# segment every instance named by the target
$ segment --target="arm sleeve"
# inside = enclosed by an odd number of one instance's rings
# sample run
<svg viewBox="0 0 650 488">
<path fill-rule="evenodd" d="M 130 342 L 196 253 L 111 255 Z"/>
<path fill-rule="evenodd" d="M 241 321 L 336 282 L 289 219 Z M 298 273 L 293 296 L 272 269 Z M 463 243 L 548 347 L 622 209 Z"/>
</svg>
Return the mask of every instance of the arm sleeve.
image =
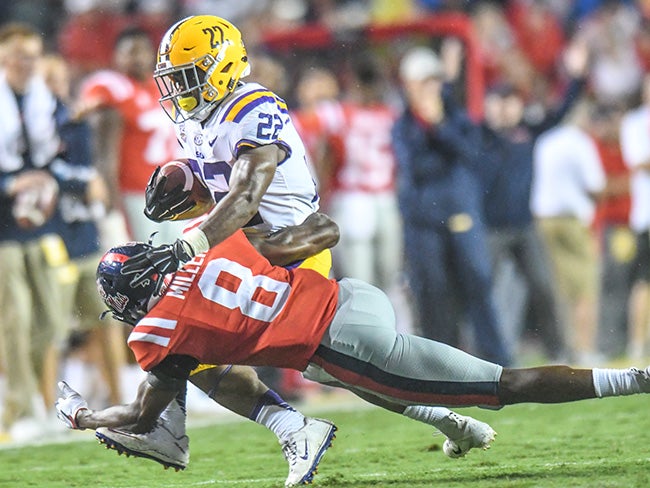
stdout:
<svg viewBox="0 0 650 488">
<path fill-rule="evenodd" d="M 555 110 L 550 113 L 537 124 L 530 124 L 529 128 L 534 135 L 536 137 L 559 124 L 573 107 L 583 91 L 586 83 L 585 79 L 572 79 L 568 86 L 562 102 Z"/>
</svg>

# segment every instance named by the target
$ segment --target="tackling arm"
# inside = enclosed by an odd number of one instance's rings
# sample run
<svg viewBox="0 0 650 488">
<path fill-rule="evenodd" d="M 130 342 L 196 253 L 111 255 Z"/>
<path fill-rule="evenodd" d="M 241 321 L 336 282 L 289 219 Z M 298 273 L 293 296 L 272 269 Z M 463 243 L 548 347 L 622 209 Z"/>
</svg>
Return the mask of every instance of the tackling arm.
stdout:
<svg viewBox="0 0 650 488">
<path fill-rule="evenodd" d="M 267 258 L 274 265 L 283 266 L 313 256 L 326 249 L 333 247 L 338 241 L 340 236 L 338 227 L 334 221 L 326 215 L 321 213 L 311 214 L 301 225 L 289 226 L 269 234 L 250 228 L 243 229 L 249 240 L 263 256 Z"/>
</svg>

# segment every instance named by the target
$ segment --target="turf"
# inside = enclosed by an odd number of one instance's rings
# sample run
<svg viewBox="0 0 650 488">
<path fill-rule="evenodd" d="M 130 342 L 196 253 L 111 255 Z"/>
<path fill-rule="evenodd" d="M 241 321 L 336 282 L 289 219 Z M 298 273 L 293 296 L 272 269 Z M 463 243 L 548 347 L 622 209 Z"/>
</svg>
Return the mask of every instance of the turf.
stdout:
<svg viewBox="0 0 650 488">
<path fill-rule="evenodd" d="M 527 405 L 509 407 L 498 412 L 475 409 L 458 410 L 491 423 L 499 434 L 492 448 L 486 452 L 473 450 L 464 460 L 450 460 L 441 451 L 442 435 L 433 436 L 430 427 L 378 409 L 362 407 L 339 411 L 309 411 L 333 419 L 339 427 L 337 438 L 321 463 L 314 485 L 324 487 L 436 487 L 619 487 L 650 487 L 650 420 L 647 397 L 637 396 L 549 406 Z M 140 459 L 120 457 L 96 443 L 91 432 L 73 433 L 69 436 L 75 442 L 0 450 L 0 487 L 94 488 L 201 487 L 205 486 L 262 488 L 283 486 L 287 468 L 275 437 L 263 428 L 249 422 L 222 424 L 190 429 L 192 454 L 190 466 L 183 472 L 165 471 L 156 463 Z"/>
</svg>

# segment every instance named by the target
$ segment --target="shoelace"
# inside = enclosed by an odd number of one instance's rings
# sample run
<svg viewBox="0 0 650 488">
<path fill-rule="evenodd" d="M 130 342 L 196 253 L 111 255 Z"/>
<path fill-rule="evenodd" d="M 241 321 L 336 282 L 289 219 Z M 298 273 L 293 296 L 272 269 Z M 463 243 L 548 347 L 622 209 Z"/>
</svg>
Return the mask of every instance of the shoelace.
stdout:
<svg viewBox="0 0 650 488">
<path fill-rule="evenodd" d="M 282 448 L 285 459 L 293 466 L 296 462 L 297 454 L 297 446 L 295 442 L 289 440 Z"/>
<path fill-rule="evenodd" d="M 456 424 L 459 431 L 459 437 L 454 439 L 449 436 L 449 440 L 455 443 L 460 442 L 468 438 L 468 433 L 465 431 L 466 425 L 463 418 L 462 418 L 457 414 L 453 412 L 447 416 Z"/>
</svg>

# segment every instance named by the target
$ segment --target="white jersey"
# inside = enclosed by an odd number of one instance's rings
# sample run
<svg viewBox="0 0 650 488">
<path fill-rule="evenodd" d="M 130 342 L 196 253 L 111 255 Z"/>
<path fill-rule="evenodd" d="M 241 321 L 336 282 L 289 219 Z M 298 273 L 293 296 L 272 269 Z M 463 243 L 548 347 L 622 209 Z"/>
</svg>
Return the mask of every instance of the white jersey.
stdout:
<svg viewBox="0 0 650 488">
<path fill-rule="evenodd" d="M 644 105 L 628 112 L 622 119 L 620 130 L 621 149 L 625 163 L 632 170 L 631 183 L 632 206 L 630 217 L 630 225 L 637 232 L 643 232 L 650 229 L 650 171 L 638 169 L 650 160 L 650 107 Z"/>
<path fill-rule="evenodd" d="M 592 138 L 580 128 L 572 125 L 561 125 L 543 134 L 537 141 L 534 151 L 534 175 L 531 196 L 531 210 L 536 217 L 543 218 L 569 216 L 579 218 L 586 226 L 591 224 L 595 209 L 595 203 L 590 194 L 602 191 L 605 186 L 606 180 L 599 154 Z"/>
<path fill-rule="evenodd" d="M 241 151 L 262 145 L 277 144 L 286 150 L 286 158 L 279 163 L 272 181 L 261 201 L 257 220 L 252 221 L 258 226 L 271 230 L 302 223 L 308 216 L 318 210 L 318 196 L 315 183 L 306 161 L 304 144 L 293 125 L 285 102 L 269 90 L 256 83 L 246 83 L 238 86 L 233 93 L 226 97 L 204 123 L 189 120 L 176 125 L 177 134 L 187 158 L 191 159 L 194 171 L 201 176 L 217 201 L 229 191 L 229 179 L 232 167 Z"/>
</svg>

